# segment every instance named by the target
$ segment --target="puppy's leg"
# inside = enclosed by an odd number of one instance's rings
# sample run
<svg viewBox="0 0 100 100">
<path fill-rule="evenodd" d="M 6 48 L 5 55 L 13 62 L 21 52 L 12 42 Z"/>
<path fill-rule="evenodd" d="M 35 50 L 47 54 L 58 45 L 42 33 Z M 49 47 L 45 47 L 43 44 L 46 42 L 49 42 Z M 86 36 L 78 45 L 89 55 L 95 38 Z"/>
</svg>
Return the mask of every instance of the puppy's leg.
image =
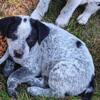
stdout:
<svg viewBox="0 0 100 100">
<path fill-rule="evenodd" d="M 59 64 L 56 64 L 52 70 L 50 71 L 48 79 L 48 86 L 50 86 L 46 88 L 36 87 L 37 86 L 30 87 L 27 89 L 28 93 L 33 96 L 39 96 L 37 95 L 41 96 L 54 97 L 65 97 L 65 91 L 66 93 L 64 83 L 65 81 L 63 75 L 65 73 L 62 74 L 63 71 L 59 69 L 66 67 L 61 63 L 57 63 Z M 44 79 L 44 81 L 47 81 L 47 78 L 46 80 Z M 64 68 L 63 70 L 65 70 Z M 46 77 L 42 77 L 44 78 Z"/>
<path fill-rule="evenodd" d="M 68 23 L 72 15 L 76 8 L 80 5 L 82 0 L 68 0 L 67 4 L 65 6 L 60 13 L 60 14 L 57 19 L 56 22 L 56 24 L 62 27 L 66 26 L 67 24 L 68 26 Z"/>
<path fill-rule="evenodd" d="M 26 83 L 28 83 L 28 85 L 32 86 L 45 87 L 44 80 L 43 78 L 35 78 L 33 79 L 32 79 Z"/>
<path fill-rule="evenodd" d="M 87 23 L 92 14 L 93 14 L 98 10 L 100 9 L 100 4 L 99 6 L 100 3 L 94 2 L 92 2 L 88 4 L 84 12 L 77 18 L 78 22 L 78 23 L 83 25 Z"/>
<path fill-rule="evenodd" d="M 40 0 L 35 10 L 32 12 L 31 16 L 34 20 L 35 19 L 41 20 L 45 13 L 47 12 L 49 4 L 51 0 Z"/>
<path fill-rule="evenodd" d="M 42 87 L 41 86 L 37 86 L 38 83 L 35 86 L 29 87 L 27 88 L 27 91 L 30 95 L 32 95 L 32 96 L 62 97 L 61 93 L 55 90 L 52 89 L 49 87 L 49 83 L 47 83 L 47 80 L 46 80 L 43 78 L 42 80 L 44 80 L 42 81 Z M 36 79 L 37 80 L 37 79 Z M 37 82 L 38 82 L 38 81 Z M 45 81 L 46 81 L 46 82 Z M 45 84 L 46 83 L 46 84 Z M 48 87 L 47 86 L 48 86 Z"/>
<path fill-rule="evenodd" d="M 22 83 L 26 83 L 30 81 L 31 80 L 33 80 L 34 76 L 34 75 L 28 68 L 22 67 L 21 68 L 12 73 L 9 77 L 7 81 L 7 86 L 9 95 L 12 96 L 17 96 L 17 93 L 15 89 L 16 89 L 18 85 Z"/>
<path fill-rule="evenodd" d="M 44 96 L 51 97 L 52 95 L 52 90 L 49 88 L 44 88 L 46 89 L 34 86 L 32 87 L 28 87 L 28 89 L 27 90 L 30 95 L 35 96 Z"/>
<path fill-rule="evenodd" d="M 15 64 L 13 60 L 10 58 L 8 58 L 5 64 L 3 71 L 4 76 L 7 77 L 13 72 Z"/>
<path fill-rule="evenodd" d="M 34 86 L 32 87 L 28 87 L 27 91 L 30 95 L 35 96 L 39 96 L 52 97 L 61 97 L 61 94 L 55 91 L 50 88 L 43 88 Z"/>
<path fill-rule="evenodd" d="M 34 95 L 53 97 L 64 97 L 70 95 L 77 95 L 83 92 L 84 90 L 85 89 L 86 89 L 88 82 L 87 83 L 89 76 L 88 78 L 88 74 L 87 76 L 85 72 L 84 70 L 77 67 L 79 65 L 80 67 L 81 61 L 80 63 L 75 61 L 75 63 L 71 63 L 73 62 L 69 60 L 70 61 L 66 60 L 68 61 L 62 61 L 56 64 L 50 71 L 48 78 L 48 83 L 49 87 L 47 88 L 34 87 L 29 87 L 28 90 L 29 93 L 34 96 Z M 92 92 L 92 90 L 90 86 L 89 87 L 86 91 L 86 93 Z M 85 97 L 82 98 L 85 98 L 86 96 L 88 94 L 85 94 Z M 87 99 L 82 99 L 85 100 L 89 100 Z M 85 74 L 86 75 L 86 79 L 85 76 Z M 84 67 L 84 64 L 83 65 Z M 92 94 L 91 95 L 92 97 Z"/>
<path fill-rule="evenodd" d="M 55 83 L 59 82 L 60 84 L 60 81 L 55 80 L 58 82 L 52 83 L 52 80 L 48 80 L 53 84 L 54 84 L 54 85 L 53 89 L 52 89 L 50 88 L 43 88 L 35 86 L 29 87 L 28 87 L 27 91 L 30 95 L 35 96 L 41 96 L 54 97 L 63 97 L 68 96 L 70 95 L 66 93 L 62 93 L 64 92 L 64 87 L 61 91 L 60 86 L 58 88 L 55 86 L 57 85 Z M 94 89 L 94 79 L 92 79 L 89 86 L 84 93 L 81 94 L 81 96 L 82 100 L 91 100 L 93 95 Z M 52 69 L 56 71 L 58 69 L 56 68 L 54 69 Z M 55 88 L 56 88 L 58 89 L 54 89 Z"/>
</svg>

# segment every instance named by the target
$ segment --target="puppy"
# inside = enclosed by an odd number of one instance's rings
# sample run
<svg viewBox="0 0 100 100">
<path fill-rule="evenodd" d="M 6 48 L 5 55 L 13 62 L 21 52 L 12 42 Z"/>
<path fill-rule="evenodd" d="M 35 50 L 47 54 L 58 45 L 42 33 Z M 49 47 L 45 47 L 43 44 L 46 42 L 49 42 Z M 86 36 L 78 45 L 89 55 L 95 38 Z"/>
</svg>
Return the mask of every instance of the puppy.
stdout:
<svg viewBox="0 0 100 100">
<path fill-rule="evenodd" d="M 94 66 L 92 58 L 85 44 L 79 39 L 68 32 L 52 24 L 38 21 L 39 20 L 35 20 L 28 16 L 11 16 L 13 17 L 8 17 L 1 19 L 0 20 L 0 32 L 4 34 L 0 34 L 7 37 L 7 40 L 9 53 L 12 58 L 16 63 L 21 65 L 21 68 L 20 68 L 14 72 L 8 77 L 7 84 L 8 92 L 10 96 L 16 96 L 17 94 L 16 89 L 19 84 L 24 83 L 28 83 L 30 86 L 27 90 L 29 94 L 37 96 L 37 95 L 41 96 L 56 97 L 64 97 L 70 95 L 70 96 L 74 96 L 82 94 L 82 100 L 91 100 L 92 95 L 94 91 L 94 83 L 93 83 L 95 73 L 94 72 Z"/>
<path fill-rule="evenodd" d="M 86 7 L 85 11 L 80 15 L 79 16 L 77 19 L 78 23 L 83 25 L 87 23 L 92 14 L 93 14 L 100 9 L 100 0 L 68 0 L 68 1 L 66 0 L 67 2 L 64 8 L 61 10 L 60 14 L 56 20 L 56 24 L 62 27 L 64 27 L 68 25 L 69 21 L 72 16 L 73 13 L 78 6 L 83 4 L 87 4 Z M 34 12 L 30 15 L 35 19 L 41 20 L 45 13 L 47 12 L 49 4 L 51 0 L 40 0 L 40 1 L 37 6 L 37 8 L 33 11 Z"/>
</svg>

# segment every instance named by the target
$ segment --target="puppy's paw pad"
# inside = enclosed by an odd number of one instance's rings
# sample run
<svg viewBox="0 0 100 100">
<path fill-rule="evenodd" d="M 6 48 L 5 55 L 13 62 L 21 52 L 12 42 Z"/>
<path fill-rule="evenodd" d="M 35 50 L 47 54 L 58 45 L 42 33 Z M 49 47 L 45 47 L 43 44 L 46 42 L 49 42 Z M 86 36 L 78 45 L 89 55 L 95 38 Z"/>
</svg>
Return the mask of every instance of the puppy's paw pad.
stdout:
<svg viewBox="0 0 100 100">
<path fill-rule="evenodd" d="M 82 25 L 85 25 L 87 23 L 88 19 L 88 17 L 83 14 L 81 15 L 77 18 L 78 23 Z"/>
</svg>

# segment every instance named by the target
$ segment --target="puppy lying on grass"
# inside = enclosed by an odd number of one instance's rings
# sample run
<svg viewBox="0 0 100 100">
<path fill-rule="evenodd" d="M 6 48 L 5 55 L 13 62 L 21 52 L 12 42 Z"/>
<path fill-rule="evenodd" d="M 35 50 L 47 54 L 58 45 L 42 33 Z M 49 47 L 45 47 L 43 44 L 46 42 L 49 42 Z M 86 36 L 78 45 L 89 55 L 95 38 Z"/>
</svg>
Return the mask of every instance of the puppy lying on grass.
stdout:
<svg viewBox="0 0 100 100">
<path fill-rule="evenodd" d="M 10 74 L 8 78 L 7 83 L 8 92 L 10 96 L 17 96 L 17 94 L 16 89 L 19 84 L 24 83 L 28 83 L 30 86 L 27 90 L 29 94 L 37 96 L 37 95 L 41 96 L 56 97 L 60 98 L 60 97 L 81 95 L 82 100 L 91 100 L 92 95 L 94 91 L 94 74 L 95 76 L 94 70 L 94 66 L 92 58 L 84 42 L 83 42 L 79 39 L 68 32 L 52 24 L 38 21 L 39 20 L 35 20 L 28 16 L 11 16 L 13 17 L 8 17 L 1 19 L 0 20 L 0 32 L 4 34 L 0 34 L 1 35 L 7 37 L 8 48 L 10 56 L 11 56 L 14 61 L 22 66 L 21 68 Z"/>
<path fill-rule="evenodd" d="M 78 23 L 83 25 L 86 24 L 91 16 L 92 15 L 97 11 L 100 9 L 100 0 L 65 0 L 68 2 L 64 5 L 66 6 L 61 10 L 60 14 L 56 20 L 56 24 L 62 27 L 64 27 L 68 25 L 69 21 L 72 16 L 73 13 L 79 5 L 86 4 L 87 4 L 86 7 L 86 8 L 82 14 L 78 16 L 80 17 L 77 18 Z M 47 11 L 49 6 L 49 4 L 51 0 L 40 0 L 40 1 L 37 6 L 36 8 L 33 12 L 31 16 L 35 19 L 41 20 L 44 15 Z"/>
</svg>

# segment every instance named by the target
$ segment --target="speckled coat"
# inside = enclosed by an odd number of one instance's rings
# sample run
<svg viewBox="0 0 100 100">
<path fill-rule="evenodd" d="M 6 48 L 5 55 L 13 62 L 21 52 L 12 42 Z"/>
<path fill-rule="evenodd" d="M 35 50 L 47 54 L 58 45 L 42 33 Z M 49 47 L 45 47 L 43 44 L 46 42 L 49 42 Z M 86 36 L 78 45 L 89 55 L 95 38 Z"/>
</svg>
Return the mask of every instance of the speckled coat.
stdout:
<svg viewBox="0 0 100 100">
<path fill-rule="evenodd" d="M 7 35 L 8 39 L 8 48 L 10 56 L 12 57 L 14 61 L 22 66 L 22 67 L 14 72 L 8 77 L 7 86 L 9 95 L 14 96 L 18 95 L 15 89 L 17 88 L 18 84 L 25 83 L 27 83 L 32 86 L 30 88 L 29 86 L 27 90 L 29 94 L 34 95 L 46 96 L 51 97 L 51 96 L 58 97 L 64 97 L 70 95 L 80 95 L 81 93 L 83 100 L 91 100 L 92 95 L 94 90 L 94 86 L 93 81 L 95 73 L 94 72 L 94 68 L 93 61 L 91 55 L 84 42 L 83 42 L 79 39 L 63 29 L 62 29 L 55 25 L 48 23 L 42 22 L 35 20 L 34 20 L 28 16 L 21 16 L 17 17 L 11 17 L 0 20 L 0 24 L 3 26 L 0 26 L 0 30 L 4 31 Z M 5 32 L 4 30 L 7 24 L 8 23 L 4 24 L 4 22 L 11 22 L 13 21 L 13 19 L 15 24 L 11 26 L 10 30 L 10 31 Z M 11 30 L 12 28 L 13 30 L 12 32 Z M 15 51 L 16 49 L 17 53 Z"/>
<path fill-rule="evenodd" d="M 66 93 L 69 95 L 77 95 L 81 93 L 86 90 L 90 89 L 92 87 L 88 88 L 88 87 L 91 80 L 94 75 L 94 67 L 93 63 L 92 58 L 85 44 L 80 40 L 66 31 L 58 27 L 51 24 L 45 24 L 50 28 L 50 32 L 48 36 L 44 39 L 39 47 L 38 46 L 40 53 L 37 54 L 40 54 L 39 59 L 42 59 L 37 63 L 41 63 L 40 65 L 42 73 L 42 77 L 47 77 L 48 79 L 48 84 L 50 88 L 56 92 L 56 96 L 60 97 L 64 97 Z M 33 86 L 33 90 L 31 88 L 27 91 L 31 92 L 30 91 L 34 91 L 34 87 Z M 32 94 L 34 93 L 35 96 L 35 93 L 33 92 Z"/>
</svg>

